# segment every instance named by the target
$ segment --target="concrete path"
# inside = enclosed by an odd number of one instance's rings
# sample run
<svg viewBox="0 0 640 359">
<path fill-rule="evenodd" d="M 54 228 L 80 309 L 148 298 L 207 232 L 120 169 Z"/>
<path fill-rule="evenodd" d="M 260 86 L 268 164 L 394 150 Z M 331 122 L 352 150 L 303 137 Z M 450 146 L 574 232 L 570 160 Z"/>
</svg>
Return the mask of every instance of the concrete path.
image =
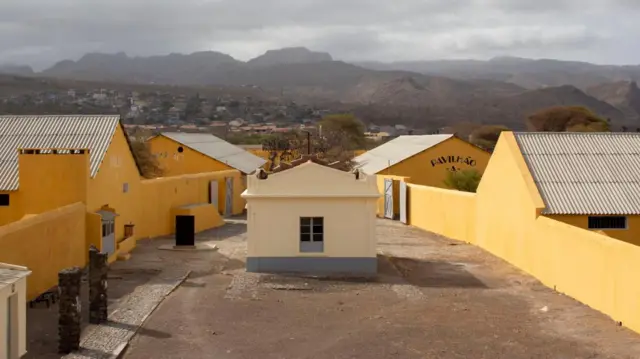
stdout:
<svg viewBox="0 0 640 359">
<path fill-rule="evenodd" d="M 148 282 L 136 288 L 134 292 L 122 299 L 115 311 L 110 314 L 108 322 L 97 326 L 91 326 L 86 329 L 81 340 L 81 351 L 61 357 L 65 359 L 102 359 L 117 358 L 127 346 L 132 337 L 137 333 L 145 321 L 163 300 L 167 296 L 187 278 L 189 272 L 183 269 L 167 269 Z M 147 330 L 145 334 L 160 337 L 164 334 Z"/>
</svg>

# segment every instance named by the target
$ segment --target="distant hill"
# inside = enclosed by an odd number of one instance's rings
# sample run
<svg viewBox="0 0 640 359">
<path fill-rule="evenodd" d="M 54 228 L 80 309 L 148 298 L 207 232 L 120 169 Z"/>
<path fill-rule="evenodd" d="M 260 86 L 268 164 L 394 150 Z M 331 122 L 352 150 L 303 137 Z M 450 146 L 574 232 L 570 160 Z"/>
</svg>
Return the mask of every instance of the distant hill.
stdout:
<svg viewBox="0 0 640 359">
<path fill-rule="evenodd" d="M 184 86 L 205 88 L 214 87 L 255 89 L 301 101 L 333 104 L 334 108 L 357 109 L 375 121 L 387 123 L 409 123 L 418 128 L 433 124 L 441 126 L 464 122 L 503 124 L 517 128 L 524 125 L 524 119 L 531 113 L 545 107 L 567 105 L 586 106 L 601 116 L 610 118 L 614 126 L 639 127 L 637 86 L 634 81 L 640 77 L 640 66 L 603 66 L 586 63 L 551 60 L 535 60 L 505 57 L 484 61 L 471 60 L 403 62 L 385 64 L 372 62 L 355 64 L 332 60 L 331 54 L 311 51 L 301 46 L 270 51 L 247 62 L 239 61 L 228 55 L 216 51 L 199 52 L 188 55 L 170 54 L 165 56 L 131 57 L 123 53 L 111 54 L 89 53 L 77 61 L 64 60 L 37 75 L 52 79 L 100 82 L 105 81 L 122 84 Z"/>
<path fill-rule="evenodd" d="M 5 65 L 0 65 L 0 74 L 10 75 L 29 76 L 34 75 L 34 71 L 33 70 L 30 66 L 22 65 L 13 65 L 7 64 Z"/>
<path fill-rule="evenodd" d="M 618 108 L 628 117 L 640 121 L 640 89 L 635 81 L 619 81 L 621 82 L 608 83 L 595 86 L 588 89 L 587 93 L 598 99 L 606 102 Z"/>
<path fill-rule="evenodd" d="M 278 65 L 295 64 L 304 64 L 326 62 L 334 61 L 332 57 L 329 53 L 323 52 L 315 52 L 303 47 L 291 47 L 275 50 L 269 50 L 264 54 L 247 62 L 248 65 L 258 67 L 262 67 Z"/>
<path fill-rule="evenodd" d="M 568 85 L 572 85 L 584 90 L 590 87 L 608 82 L 627 81 L 640 81 L 640 66 L 625 66 L 599 65 L 583 62 L 542 59 L 537 60 L 512 57 L 497 57 L 488 61 L 470 60 L 444 60 L 384 63 L 378 62 L 361 62 L 356 65 L 376 70 L 396 70 L 411 71 L 426 74 L 444 76 L 459 79 L 486 79 L 513 83 L 522 87 L 532 89 Z"/>
</svg>

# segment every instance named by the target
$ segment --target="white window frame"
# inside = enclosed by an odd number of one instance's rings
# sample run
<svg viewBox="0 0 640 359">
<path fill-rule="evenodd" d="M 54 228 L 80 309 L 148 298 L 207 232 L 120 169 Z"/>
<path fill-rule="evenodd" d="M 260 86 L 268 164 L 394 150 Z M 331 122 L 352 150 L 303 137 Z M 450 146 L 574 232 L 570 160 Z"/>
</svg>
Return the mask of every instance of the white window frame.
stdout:
<svg viewBox="0 0 640 359">
<path fill-rule="evenodd" d="M 587 225 L 589 230 L 627 230 L 628 228 L 628 217 L 626 216 L 589 216 L 587 220 L 588 221 Z M 592 219 L 601 218 L 624 218 L 624 222 L 625 222 L 624 228 L 611 228 L 601 227 L 603 228 L 595 227 L 591 227 L 589 224 L 590 219 L 594 218 Z"/>
<path fill-rule="evenodd" d="M 299 217 L 299 244 L 301 253 L 320 253 L 324 252 L 324 243 L 325 225 L 324 217 Z M 319 232 L 314 232 L 314 227 L 320 227 Z M 308 220 L 309 224 L 303 224 L 304 220 Z M 320 240 L 315 239 L 314 236 L 320 236 Z M 303 236 L 308 239 L 307 241 L 303 240 Z"/>
</svg>

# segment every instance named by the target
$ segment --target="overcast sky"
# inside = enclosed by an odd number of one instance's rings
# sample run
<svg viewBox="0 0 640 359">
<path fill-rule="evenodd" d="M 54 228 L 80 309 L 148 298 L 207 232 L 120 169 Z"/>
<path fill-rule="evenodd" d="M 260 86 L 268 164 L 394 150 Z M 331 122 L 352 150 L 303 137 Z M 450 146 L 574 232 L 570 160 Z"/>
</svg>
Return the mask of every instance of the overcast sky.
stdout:
<svg viewBox="0 0 640 359">
<path fill-rule="evenodd" d="M 0 63 L 24 63 L 40 68 L 63 59 L 77 59 L 87 52 L 125 52 L 129 55 L 144 56 L 212 50 L 227 53 L 240 60 L 247 60 L 271 49 L 292 46 L 305 46 L 311 49 L 330 52 L 336 59 L 394 61 L 451 58 L 488 58 L 499 55 L 553 58 L 615 64 L 640 64 L 640 0 L 0 0 Z"/>
</svg>

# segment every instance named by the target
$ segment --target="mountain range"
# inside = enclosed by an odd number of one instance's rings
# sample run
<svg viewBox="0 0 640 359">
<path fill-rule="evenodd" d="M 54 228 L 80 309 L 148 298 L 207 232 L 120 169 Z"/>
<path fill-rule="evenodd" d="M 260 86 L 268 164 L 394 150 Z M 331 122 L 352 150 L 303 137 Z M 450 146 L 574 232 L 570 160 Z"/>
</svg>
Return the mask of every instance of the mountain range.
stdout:
<svg viewBox="0 0 640 359">
<path fill-rule="evenodd" d="M 0 72 L 23 76 L 32 76 L 90 81 L 105 81 L 122 83 L 191 86 L 246 86 L 275 90 L 285 96 L 300 100 L 332 102 L 362 110 L 366 108 L 378 122 L 400 121 L 419 127 L 423 125 L 447 125 L 457 122 L 504 124 L 518 130 L 524 126 L 524 117 L 541 108 L 562 105 L 586 106 L 603 117 L 609 118 L 614 126 L 640 127 L 640 91 L 636 83 L 640 78 L 640 66 L 615 66 L 545 59 L 537 60 L 509 57 L 499 57 L 487 61 L 471 60 L 447 60 L 385 63 L 379 62 L 348 63 L 334 60 L 329 53 L 310 51 L 302 46 L 269 51 L 245 63 L 225 54 L 213 51 L 145 57 L 131 57 L 123 53 L 110 54 L 90 53 L 76 61 L 68 60 L 62 61 L 41 72 L 35 72 L 27 66 L 0 66 Z"/>
</svg>

